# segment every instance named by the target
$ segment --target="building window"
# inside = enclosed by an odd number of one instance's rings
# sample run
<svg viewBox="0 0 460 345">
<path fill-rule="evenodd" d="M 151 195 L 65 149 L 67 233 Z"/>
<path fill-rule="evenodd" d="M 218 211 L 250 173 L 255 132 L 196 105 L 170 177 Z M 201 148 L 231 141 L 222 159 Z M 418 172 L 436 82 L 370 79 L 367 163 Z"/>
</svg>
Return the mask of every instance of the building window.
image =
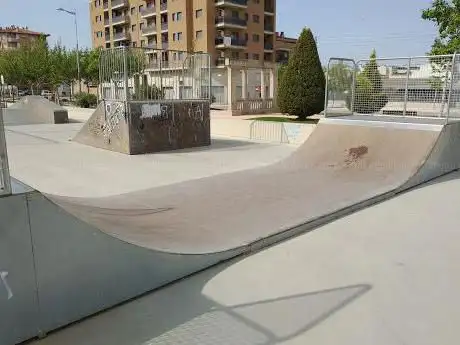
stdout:
<svg viewBox="0 0 460 345">
<path fill-rule="evenodd" d="M 198 30 L 197 32 L 196 30 L 196 39 L 201 39 L 203 36 L 203 32 L 202 30 Z"/>
<path fill-rule="evenodd" d="M 139 13 L 141 13 L 144 7 L 145 6 L 141 5 L 139 7 Z"/>
<path fill-rule="evenodd" d="M 134 15 L 135 13 L 136 7 L 131 7 L 131 15 Z"/>
<path fill-rule="evenodd" d="M 132 47 L 135 48 L 137 47 L 137 42 L 132 42 Z"/>
<path fill-rule="evenodd" d="M 255 60 L 259 60 L 260 58 L 259 54 L 255 53 L 252 54 L 252 59 Z"/>
<path fill-rule="evenodd" d="M 254 33 L 252 38 L 254 42 L 259 42 L 260 40 L 260 35 L 256 34 L 255 35 Z"/>
<path fill-rule="evenodd" d="M 136 30 L 136 26 L 134 23 L 131 27 L 131 31 L 134 32 Z"/>
<path fill-rule="evenodd" d="M 235 59 L 238 60 L 239 58 L 239 52 L 232 52 L 231 57 L 233 58 L 231 59 Z"/>
<path fill-rule="evenodd" d="M 173 33 L 173 40 L 176 41 L 180 41 L 182 38 L 182 32 L 176 32 L 178 33 Z"/>
<path fill-rule="evenodd" d="M 258 4 L 260 3 L 260 0 L 254 0 L 255 3 Z"/>
<path fill-rule="evenodd" d="M 172 16 L 172 20 L 175 21 L 180 21 L 182 17 L 182 12 L 176 12 L 178 13 L 173 13 Z"/>
<path fill-rule="evenodd" d="M 253 22 L 258 23 L 260 22 L 260 16 L 255 14 L 253 16 Z"/>
<path fill-rule="evenodd" d="M 245 59 L 248 60 L 249 58 L 249 54 L 247 53 L 245 53 Z"/>
<path fill-rule="evenodd" d="M 237 11 L 232 11 L 232 17 L 235 18 L 239 18 L 239 12 Z"/>
<path fill-rule="evenodd" d="M 196 9 L 196 18 L 200 18 L 202 16 L 203 12 L 203 10 L 202 9 L 198 9 L 197 11 Z"/>
<path fill-rule="evenodd" d="M 144 27 L 144 23 L 140 23 L 139 25 L 139 29 L 141 32 Z"/>
</svg>

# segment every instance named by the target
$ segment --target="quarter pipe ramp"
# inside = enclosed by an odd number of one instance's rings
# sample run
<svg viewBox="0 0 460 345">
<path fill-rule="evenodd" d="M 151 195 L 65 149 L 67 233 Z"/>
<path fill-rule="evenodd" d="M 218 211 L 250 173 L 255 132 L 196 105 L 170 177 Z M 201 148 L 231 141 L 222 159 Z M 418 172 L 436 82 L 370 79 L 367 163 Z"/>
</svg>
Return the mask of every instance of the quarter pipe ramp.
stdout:
<svg viewBox="0 0 460 345">
<path fill-rule="evenodd" d="M 0 200 L 5 203 L 15 200 L 16 214 L 28 217 L 27 221 L 18 221 L 16 229 L 7 229 L 4 217 L 0 219 L 0 260 L 8 264 L 0 269 L 9 273 L 12 298 L 0 293 L 0 319 L 9 321 L 0 324 L 0 343 L 12 344 L 42 332 L 48 332 L 229 258 L 258 249 L 312 228 L 327 221 L 371 204 L 460 167 L 460 122 L 445 124 L 441 121 L 412 119 L 411 121 L 388 117 L 341 117 L 321 120 L 309 139 L 290 157 L 271 166 L 221 175 L 106 198 L 75 198 L 50 195 L 28 190 Z M 9 242 L 12 231 L 22 239 L 15 242 L 18 247 L 17 254 Z M 26 258 L 19 268 L 13 258 L 20 253 Z M 14 324 L 24 325 L 24 329 L 11 330 Z M 4 311 L 10 311 L 8 318 Z"/>
</svg>

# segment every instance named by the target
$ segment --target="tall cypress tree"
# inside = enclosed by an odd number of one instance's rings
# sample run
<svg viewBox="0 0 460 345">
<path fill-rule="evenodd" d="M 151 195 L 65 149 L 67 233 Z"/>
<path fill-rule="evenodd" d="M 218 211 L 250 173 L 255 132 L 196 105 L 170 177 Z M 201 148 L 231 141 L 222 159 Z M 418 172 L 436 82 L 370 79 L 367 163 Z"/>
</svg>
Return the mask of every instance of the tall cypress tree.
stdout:
<svg viewBox="0 0 460 345">
<path fill-rule="evenodd" d="M 290 58 L 286 69 L 283 73 L 280 82 L 278 93 L 280 107 L 282 112 L 298 116 L 299 119 L 304 119 L 308 117 L 319 113 L 324 109 L 325 87 L 325 78 L 314 37 L 310 29 L 304 28 L 299 38 L 295 48 Z"/>
<path fill-rule="evenodd" d="M 362 72 L 357 76 L 355 92 L 354 112 L 366 114 L 379 112 L 387 103 L 388 98 L 384 91 L 382 78 L 378 69 L 375 50 L 373 50 L 367 63 L 364 67 Z"/>
</svg>

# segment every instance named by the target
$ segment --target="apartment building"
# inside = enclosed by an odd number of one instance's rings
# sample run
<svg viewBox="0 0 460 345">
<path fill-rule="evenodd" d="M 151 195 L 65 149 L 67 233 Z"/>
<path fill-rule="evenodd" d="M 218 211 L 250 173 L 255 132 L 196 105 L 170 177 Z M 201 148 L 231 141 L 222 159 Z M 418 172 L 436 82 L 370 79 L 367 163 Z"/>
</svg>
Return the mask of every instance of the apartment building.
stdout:
<svg viewBox="0 0 460 345">
<path fill-rule="evenodd" d="M 49 35 L 38 32 L 32 31 L 25 27 L 11 26 L 7 27 L 0 27 L 0 49 L 18 49 L 21 45 L 26 43 L 31 42 L 37 39 L 42 35 L 48 37 Z"/>
<path fill-rule="evenodd" d="M 277 31 L 275 41 L 275 62 L 277 63 L 284 64 L 288 62 L 289 58 L 289 57 L 297 42 L 297 39 L 293 38 L 286 37 L 283 31 L 279 33 Z"/>
<path fill-rule="evenodd" d="M 141 47 L 185 51 L 206 52 L 211 54 L 213 63 L 217 66 L 225 64 L 226 57 L 233 60 L 251 60 L 255 62 L 275 62 L 276 0 L 90 0 L 90 10 L 93 47 L 103 47 L 108 48 L 122 46 Z"/>
</svg>

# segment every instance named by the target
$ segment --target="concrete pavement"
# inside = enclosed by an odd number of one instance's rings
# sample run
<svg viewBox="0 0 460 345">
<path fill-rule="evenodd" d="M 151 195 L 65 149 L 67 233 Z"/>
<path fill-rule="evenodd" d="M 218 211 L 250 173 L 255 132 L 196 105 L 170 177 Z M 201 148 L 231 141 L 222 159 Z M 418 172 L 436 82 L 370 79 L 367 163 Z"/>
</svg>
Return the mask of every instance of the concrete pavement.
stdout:
<svg viewBox="0 0 460 345">
<path fill-rule="evenodd" d="M 296 146 L 254 142 L 218 137 L 214 137 L 210 147 L 147 155 L 131 156 L 86 146 L 70 141 L 82 125 L 82 122 L 62 125 L 34 125 L 7 127 L 6 134 L 11 175 L 37 189 L 50 194 L 73 196 L 101 196 L 112 195 L 219 174 L 253 168 L 271 164 L 284 158 L 295 150 Z"/>
</svg>

